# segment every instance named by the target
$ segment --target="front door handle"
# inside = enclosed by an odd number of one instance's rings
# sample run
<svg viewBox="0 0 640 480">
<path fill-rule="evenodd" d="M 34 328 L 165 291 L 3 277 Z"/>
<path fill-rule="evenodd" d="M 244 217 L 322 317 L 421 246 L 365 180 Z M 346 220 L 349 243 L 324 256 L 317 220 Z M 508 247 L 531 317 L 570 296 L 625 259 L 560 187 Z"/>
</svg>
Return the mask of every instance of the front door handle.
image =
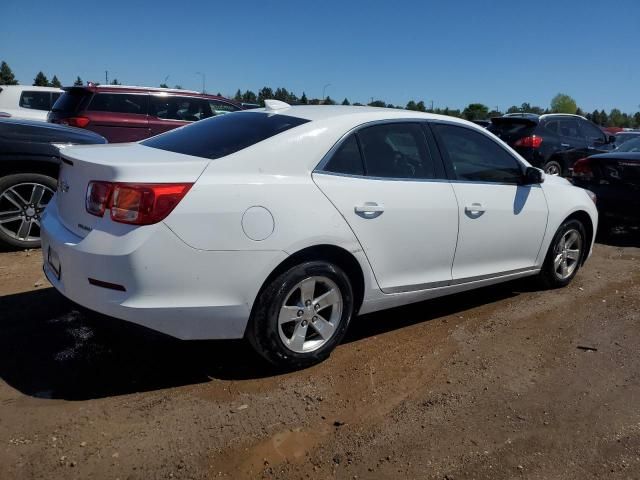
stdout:
<svg viewBox="0 0 640 480">
<path fill-rule="evenodd" d="M 381 215 L 384 211 L 384 207 L 374 202 L 365 202 L 364 204 L 355 206 L 354 210 L 356 214 L 364 218 L 375 218 Z"/>
<path fill-rule="evenodd" d="M 484 213 L 487 209 L 480 203 L 472 203 L 472 204 L 465 206 L 465 212 L 472 215 L 476 215 Z"/>
</svg>

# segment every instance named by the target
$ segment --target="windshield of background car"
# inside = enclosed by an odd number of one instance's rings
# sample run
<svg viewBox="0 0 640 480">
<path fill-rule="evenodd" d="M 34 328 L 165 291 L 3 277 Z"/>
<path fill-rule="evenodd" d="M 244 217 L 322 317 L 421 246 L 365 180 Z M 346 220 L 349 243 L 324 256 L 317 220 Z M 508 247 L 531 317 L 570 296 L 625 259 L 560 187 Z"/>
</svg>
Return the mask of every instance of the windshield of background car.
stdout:
<svg viewBox="0 0 640 480">
<path fill-rule="evenodd" d="M 308 120 L 284 115 L 253 112 L 233 113 L 222 115 L 199 121 L 187 126 L 157 136 L 141 142 L 142 145 L 172 152 L 211 159 L 215 159 L 226 156 L 258 143 L 266 139 L 308 122 Z"/>
<path fill-rule="evenodd" d="M 60 112 L 76 112 L 82 101 L 93 94 L 89 91 L 84 89 L 70 89 L 62 94 L 54 104 L 51 111 Z"/>
<path fill-rule="evenodd" d="M 640 152 L 640 137 L 637 137 L 630 140 L 628 140 L 621 144 L 616 150 L 618 152 L 631 152 L 636 153 Z"/>
<path fill-rule="evenodd" d="M 532 135 L 538 125 L 532 122 L 528 122 L 516 117 L 512 120 L 503 118 L 498 119 L 486 128 L 504 141 L 509 142 L 515 141 L 523 137 Z"/>
</svg>

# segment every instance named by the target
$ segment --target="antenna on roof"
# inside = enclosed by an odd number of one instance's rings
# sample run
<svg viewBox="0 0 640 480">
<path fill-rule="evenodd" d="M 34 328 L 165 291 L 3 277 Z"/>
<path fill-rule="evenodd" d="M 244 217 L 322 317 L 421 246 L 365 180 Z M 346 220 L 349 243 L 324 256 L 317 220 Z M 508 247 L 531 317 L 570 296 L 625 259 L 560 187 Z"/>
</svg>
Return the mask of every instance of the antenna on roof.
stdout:
<svg viewBox="0 0 640 480">
<path fill-rule="evenodd" d="M 268 99 L 270 100 L 265 100 L 265 109 L 268 110 L 272 111 L 286 109 L 291 107 L 292 106 L 287 103 L 279 100 Z"/>
</svg>

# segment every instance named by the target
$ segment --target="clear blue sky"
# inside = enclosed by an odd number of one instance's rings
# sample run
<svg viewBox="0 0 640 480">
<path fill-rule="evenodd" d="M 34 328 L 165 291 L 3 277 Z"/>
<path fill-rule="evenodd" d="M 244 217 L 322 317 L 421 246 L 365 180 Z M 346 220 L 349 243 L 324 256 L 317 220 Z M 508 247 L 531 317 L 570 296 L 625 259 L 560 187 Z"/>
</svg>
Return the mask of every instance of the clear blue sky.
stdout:
<svg viewBox="0 0 640 480">
<path fill-rule="evenodd" d="M 324 84 L 331 83 L 325 92 L 335 99 L 368 102 L 372 97 L 403 106 L 410 98 L 458 109 L 473 101 L 504 109 L 526 101 L 544 107 L 557 92 L 570 93 L 584 110 L 619 108 L 628 112 L 636 111 L 640 102 L 640 1 L 546 0 L 528 1 L 500 0 L 376 1 L 241 1 L 164 1 L 144 2 L 115 0 L 72 2 L 2 0 L 2 27 L 0 31 L 0 59 L 7 61 L 21 83 L 31 83 L 40 69 L 50 78 L 56 73 L 64 84 L 71 84 L 78 74 L 84 80 L 104 81 L 104 70 L 125 84 L 158 85 L 169 75 L 168 84 L 200 90 L 201 78 L 195 72 L 205 72 L 207 91 L 233 95 L 237 88 L 257 90 L 264 86 L 282 86 L 300 95 L 304 89 L 308 97 L 321 97 Z"/>
</svg>

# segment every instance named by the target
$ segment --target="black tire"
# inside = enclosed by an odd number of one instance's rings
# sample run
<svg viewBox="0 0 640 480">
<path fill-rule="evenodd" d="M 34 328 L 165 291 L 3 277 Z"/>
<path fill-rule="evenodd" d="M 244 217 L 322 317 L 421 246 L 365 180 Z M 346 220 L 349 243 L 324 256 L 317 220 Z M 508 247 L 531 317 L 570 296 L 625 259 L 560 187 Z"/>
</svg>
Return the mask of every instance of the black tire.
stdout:
<svg viewBox="0 0 640 480">
<path fill-rule="evenodd" d="M 544 288 L 552 289 L 565 287 L 572 281 L 582 264 L 587 246 L 587 239 L 584 226 L 581 222 L 575 219 L 571 219 L 564 222 L 557 231 L 549 247 L 542 270 L 539 275 L 540 282 Z M 554 262 L 561 239 L 571 230 L 575 230 L 580 235 L 580 255 L 575 268 L 568 277 L 562 278 L 556 271 Z"/>
<path fill-rule="evenodd" d="M 546 174 L 550 175 L 554 175 L 565 176 L 565 170 L 560 162 L 556 160 L 550 160 L 544 164 L 543 169 Z"/>
<path fill-rule="evenodd" d="M 329 262 L 321 261 L 310 261 L 292 267 L 271 281 L 260 293 L 253 308 L 252 316 L 247 327 L 246 338 L 255 350 L 263 357 L 274 365 L 288 369 L 298 369 L 307 367 L 325 360 L 344 337 L 354 311 L 354 302 L 353 291 L 350 280 L 341 268 Z M 292 290 L 301 282 L 310 277 L 324 277 L 335 283 L 340 291 L 342 303 L 342 311 L 332 336 L 328 338 L 324 344 L 315 350 L 302 353 L 295 352 L 286 345 L 281 337 L 278 324 L 280 312 Z M 313 334 L 314 330 L 308 329 Z"/>
<path fill-rule="evenodd" d="M 36 173 L 20 173 L 13 174 L 0 178 L 0 219 L 3 212 L 7 213 L 18 208 L 8 200 L 9 189 L 16 188 L 23 192 L 28 191 L 24 184 L 34 184 L 39 185 L 47 189 L 46 194 L 43 198 L 41 205 L 45 206 L 56 191 L 57 185 L 57 180 L 47 175 Z M 40 248 L 40 232 L 39 227 L 35 223 L 32 228 L 31 233 L 25 240 L 18 237 L 21 219 L 13 222 L 0 224 L 0 243 L 10 247 L 23 249 Z M 43 211 L 38 208 L 35 215 L 30 218 L 38 218 Z M 28 201 L 31 199 L 24 199 Z"/>
</svg>

